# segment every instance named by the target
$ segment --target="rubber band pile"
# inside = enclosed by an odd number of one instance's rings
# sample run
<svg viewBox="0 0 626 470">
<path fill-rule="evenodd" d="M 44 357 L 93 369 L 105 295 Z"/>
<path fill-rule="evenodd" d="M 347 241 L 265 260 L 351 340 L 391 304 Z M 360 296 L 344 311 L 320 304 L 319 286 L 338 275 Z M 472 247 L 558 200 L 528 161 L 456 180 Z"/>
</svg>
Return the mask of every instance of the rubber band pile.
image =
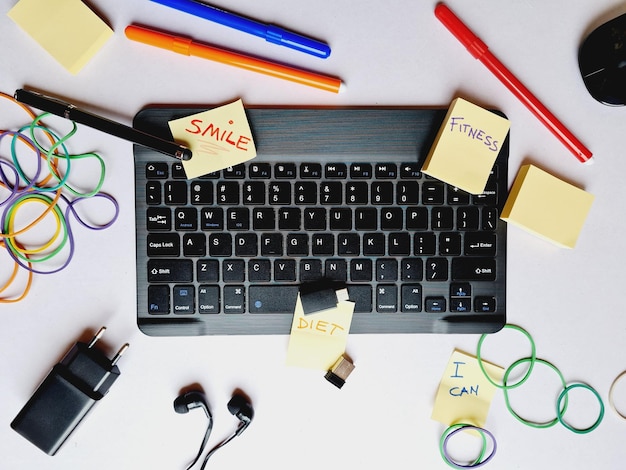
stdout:
<svg viewBox="0 0 626 470">
<path fill-rule="evenodd" d="M 596 429 L 603 420 L 605 409 L 604 403 L 598 392 L 588 384 L 580 382 L 575 382 L 568 385 L 561 371 L 551 363 L 536 356 L 536 345 L 531 335 L 525 330 L 517 325 L 507 324 L 504 328 L 512 329 L 521 333 L 527 337 L 531 346 L 531 355 L 513 362 L 506 370 L 502 379 L 502 383 L 498 383 L 486 372 L 481 355 L 483 344 L 488 335 L 483 333 L 478 342 L 476 357 L 481 370 L 488 381 L 494 386 L 503 391 L 507 410 L 519 421 L 528 426 L 539 429 L 545 429 L 560 423 L 567 429 L 577 434 L 586 434 Z M 442 435 L 440 441 L 440 453 L 445 462 L 453 468 L 461 469 L 468 468 L 477 468 L 485 464 L 492 459 L 495 454 L 497 446 L 495 438 L 492 433 L 483 428 L 463 423 L 457 423 L 447 428 Z M 555 410 L 556 418 L 546 422 L 534 422 L 524 418 L 514 411 L 510 402 L 509 392 L 523 385 L 529 378 L 536 364 L 541 364 L 553 370 L 558 376 L 563 388 L 556 400 Z M 568 407 L 568 396 L 571 391 L 579 388 L 591 392 L 597 399 L 599 403 L 599 414 L 597 420 L 590 426 L 586 428 L 578 428 L 570 424 L 564 417 Z M 452 458 L 448 449 L 449 442 L 454 435 L 463 430 L 472 430 L 479 433 L 482 438 L 482 449 L 476 460 L 470 464 L 462 465 Z M 528 362 L 526 373 L 516 383 L 509 383 L 510 374 L 518 367 Z M 491 442 L 491 451 L 485 459 L 488 447 L 487 436 Z"/>
<path fill-rule="evenodd" d="M 94 153 L 71 155 L 65 143 L 76 133 L 76 125 L 72 122 L 72 128 L 66 135 L 60 136 L 42 123 L 49 113 L 37 116 L 27 107 L 1 92 L 0 98 L 4 98 L 21 107 L 32 121 L 16 131 L 0 129 L 0 142 L 9 140 L 10 158 L 0 155 L 0 248 L 5 248 L 12 261 L 8 278 L 0 287 L 0 303 L 13 303 L 24 299 L 30 290 L 33 274 L 52 274 L 62 270 L 68 266 L 74 254 L 75 243 L 70 221 L 74 220 L 84 227 L 93 230 L 102 230 L 111 226 L 119 215 L 119 205 L 113 197 L 101 191 L 105 176 L 105 164 L 101 157 Z M 98 180 L 93 189 L 82 192 L 69 184 L 70 170 L 74 161 L 87 158 L 96 159 L 100 169 Z M 78 207 L 88 199 L 103 199 L 112 205 L 113 213 L 108 222 L 101 224 L 90 224 L 79 214 Z M 17 289 L 18 293 L 6 293 L 11 286 L 21 280 L 19 274 L 21 269 L 26 271 L 26 278 Z M 50 225 L 50 219 L 55 227 L 50 235 L 44 235 L 44 241 L 34 241 L 41 236 L 42 227 Z M 0 272 L 7 266 L 0 258 Z M 31 157 L 27 163 L 26 153 Z M 46 140 L 45 146 L 40 140 Z"/>
</svg>

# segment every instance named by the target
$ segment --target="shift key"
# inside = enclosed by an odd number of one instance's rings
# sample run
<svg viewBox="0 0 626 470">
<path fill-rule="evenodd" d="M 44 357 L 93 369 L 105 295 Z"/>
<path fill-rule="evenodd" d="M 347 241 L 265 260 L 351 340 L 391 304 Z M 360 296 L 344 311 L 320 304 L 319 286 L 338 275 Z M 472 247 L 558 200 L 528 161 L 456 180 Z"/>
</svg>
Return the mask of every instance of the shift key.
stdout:
<svg viewBox="0 0 626 470">
<path fill-rule="evenodd" d="M 147 272 L 149 282 L 193 282 L 193 264 L 192 260 L 182 259 L 156 259 L 148 261 Z"/>
<path fill-rule="evenodd" d="M 496 262 L 494 258 L 478 257 L 453 258 L 451 269 L 452 280 L 459 281 L 495 281 L 496 277 Z"/>
</svg>

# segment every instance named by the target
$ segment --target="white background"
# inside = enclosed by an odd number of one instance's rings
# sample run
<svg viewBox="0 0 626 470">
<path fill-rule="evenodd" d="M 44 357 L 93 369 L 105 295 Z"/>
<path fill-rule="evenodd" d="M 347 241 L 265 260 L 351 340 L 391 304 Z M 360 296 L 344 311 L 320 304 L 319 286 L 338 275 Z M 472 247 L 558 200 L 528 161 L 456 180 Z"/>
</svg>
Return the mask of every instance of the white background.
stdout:
<svg viewBox="0 0 626 470">
<path fill-rule="evenodd" d="M 327 40 L 334 51 L 326 61 L 292 51 L 144 0 L 93 0 L 89 3 L 111 25 L 116 34 L 76 77 L 69 74 L 5 15 L 15 1 L 0 1 L 0 91 L 12 94 L 16 88 L 30 87 L 72 100 L 108 117 L 130 124 L 135 113 L 147 104 L 221 104 L 241 97 L 246 104 L 402 105 L 446 105 L 458 94 L 481 105 L 502 109 L 511 121 L 509 183 L 522 163 L 531 162 L 594 194 L 596 198 L 575 250 L 565 250 L 510 226 L 508 246 L 508 321 L 525 327 L 536 340 L 538 356 L 559 366 L 567 382 L 584 381 L 597 389 L 608 408 L 599 429 L 581 437 L 559 425 L 542 431 L 518 423 L 506 409 L 502 392 L 496 392 L 486 426 L 498 440 L 498 453 L 487 468 L 507 469 L 548 468 L 624 468 L 626 424 L 608 406 L 609 385 L 626 367 L 623 350 L 626 325 L 623 240 L 626 232 L 624 128 L 626 109 L 605 107 L 588 96 L 578 72 L 577 49 L 591 28 L 626 11 L 624 2 L 613 0 L 450 1 L 449 5 L 490 46 L 492 51 L 595 153 L 594 165 L 582 165 L 433 17 L 434 1 L 305 0 L 223 1 L 220 6 Z M 0 467 L 4 469 L 183 469 L 196 452 L 205 426 L 200 410 L 184 416 L 173 413 L 172 402 L 182 388 L 195 383 L 205 388 L 216 420 L 211 444 L 230 433 L 237 422 L 225 409 L 232 392 L 239 387 L 251 397 L 257 415 L 249 429 L 212 458 L 209 469 L 266 468 L 343 468 L 445 469 L 437 447 L 444 426 L 430 419 L 435 392 L 453 348 L 475 353 L 478 336 L 398 335 L 351 336 L 347 347 L 357 366 L 344 388 L 338 391 L 317 372 L 284 366 L 288 336 L 149 338 L 138 331 L 135 321 L 134 182 L 131 144 L 83 127 L 71 145 L 71 152 L 96 150 L 106 159 L 107 177 L 104 187 L 122 205 L 118 222 L 103 233 L 76 228 L 76 254 L 69 268 L 53 276 L 36 276 L 29 296 L 20 303 L 0 306 Z M 43 378 L 77 338 L 87 336 L 103 325 L 109 328 L 101 344 L 111 354 L 127 340 L 132 345 L 120 363 L 121 378 L 54 458 L 45 455 L 8 426 Z M 211 62 L 170 53 L 126 40 L 123 28 L 134 22 L 182 33 L 197 39 L 341 77 L 348 87 L 341 96 Z M 527 385 L 510 393 L 518 413 L 539 420 L 552 419 L 559 386 L 555 374 L 539 364 Z M 528 342 L 507 329 L 485 340 L 484 357 L 503 366 L 529 354 Z M 599 409 L 594 397 L 573 392 L 566 418 L 584 428 L 595 421 Z M 0 129 L 24 123 L 23 116 L 3 102 L 0 106 Z M 616 399 L 626 410 L 626 384 L 618 389 Z M 3 256 L 0 276 L 7 277 L 8 262 Z"/>
</svg>

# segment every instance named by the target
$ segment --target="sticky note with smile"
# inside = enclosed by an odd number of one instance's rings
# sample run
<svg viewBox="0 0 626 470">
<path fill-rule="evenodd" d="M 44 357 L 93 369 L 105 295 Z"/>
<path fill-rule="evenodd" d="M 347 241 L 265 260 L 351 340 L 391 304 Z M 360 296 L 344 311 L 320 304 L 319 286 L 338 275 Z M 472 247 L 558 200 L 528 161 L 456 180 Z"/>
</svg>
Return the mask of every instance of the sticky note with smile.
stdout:
<svg viewBox="0 0 626 470">
<path fill-rule="evenodd" d="M 422 168 L 424 173 L 461 189 L 472 194 L 481 194 L 484 190 L 492 168 L 505 140 L 510 124 L 508 120 L 461 98 L 456 98 L 451 105 Z"/>
<path fill-rule="evenodd" d="M 173 136 L 176 141 L 189 147 L 193 155 L 190 160 L 182 162 L 187 178 L 193 178 L 236 165 L 256 157 L 256 150 L 249 124 L 242 101 L 237 101 L 214 109 L 171 121 L 168 123 Z"/>
</svg>

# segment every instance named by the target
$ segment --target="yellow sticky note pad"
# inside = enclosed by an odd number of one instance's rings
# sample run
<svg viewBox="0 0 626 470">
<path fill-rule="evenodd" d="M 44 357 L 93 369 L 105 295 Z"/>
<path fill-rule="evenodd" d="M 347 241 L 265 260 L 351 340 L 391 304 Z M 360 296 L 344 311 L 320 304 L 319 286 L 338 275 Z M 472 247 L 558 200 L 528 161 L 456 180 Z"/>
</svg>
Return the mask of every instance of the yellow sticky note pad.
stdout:
<svg viewBox="0 0 626 470">
<path fill-rule="evenodd" d="M 511 189 L 501 215 L 502 219 L 521 228 L 546 239 L 562 247 L 570 248 L 574 247 L 593 202 L 594 196 L 530 164 L 521 167 Z"/>
<path fill-rule="evenodd" d="M 497 388 L 489 382 L 480 368 L 477 358 L 455 349 L 452 354 L 447 365 L 438 389 L 431 418 L 448 426 L 457 423 L 465 423 L 480 427 L 484 427 L 492 400 Z M 484 368 L 494 382 L 499 383 L 505 371 L 500 367 L 483 361 Z"/>
<path fill-rule="evenodd" d="M 114 32 L 91 10 L 81 0 L 20 0 L 7 14 L 16 23 L 72 74 L 77 74 L 84 66 L 100 49 Z"/>
<path fill-rule="evenodd" d="M 322 370 L 329 370 L 340 356 L 345 352 L 346 345 L 354 309 L 354 303 L 349 301 L 339 301 L 336 308 L 323 310 L 317 313 L 304 315 L 301 301 L 298 295 L 289 341 L 286 364 L 292 366 Z"/>
<path fill-rule="evenodd" d="M 232 103 L 210 110 L 168 122 L 174 139 L 190 148 L 193 155 L 190 160 L 182 162 L 187 178 L 193 178 L 236 165 L 256 157 L 256 150 L 249 124 L 242 101 L 240 99 Z"/>
<path fill-rule="evenodd" d="M 461 98 L 457 98 L 452 102 L 450 107 L 422 168 L 424 173 L 473 194 L 481 194 L 484 190 L 492 168 L 508 132 L 510 125 L 508 120 Z"/>
</svg>

